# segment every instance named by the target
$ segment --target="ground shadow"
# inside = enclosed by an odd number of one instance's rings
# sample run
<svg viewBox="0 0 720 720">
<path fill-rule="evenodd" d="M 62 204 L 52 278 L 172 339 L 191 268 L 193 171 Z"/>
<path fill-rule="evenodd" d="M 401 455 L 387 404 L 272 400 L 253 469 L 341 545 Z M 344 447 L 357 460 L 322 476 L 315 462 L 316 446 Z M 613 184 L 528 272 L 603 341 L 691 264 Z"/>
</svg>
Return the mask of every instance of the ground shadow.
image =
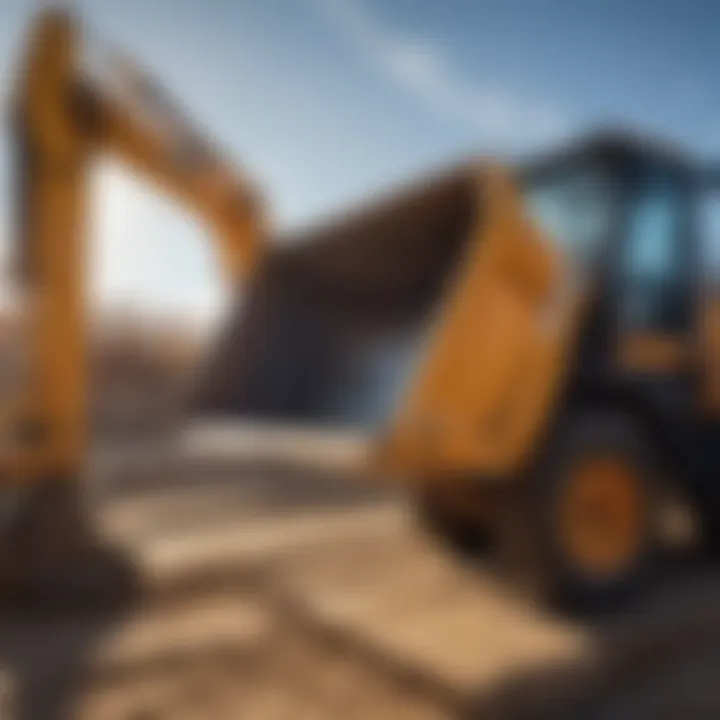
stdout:
<svg viewBox="0 0 720 720">
<path fill-rule="evenodd" d="M 489 690 L 485 689 L 470 699 L 463 714 L 470 718 L 490 718 L 494 720 L 587 720 L 654 720 L 660 718 L 720 718 L 720 565 L 697 557 L 671 558 L 661 575 L 621 611 L 600 617 L 579 619 L 591 638 L 589 653 L 571 663 L 539 667 L 514 674 Z"/>
</svg>

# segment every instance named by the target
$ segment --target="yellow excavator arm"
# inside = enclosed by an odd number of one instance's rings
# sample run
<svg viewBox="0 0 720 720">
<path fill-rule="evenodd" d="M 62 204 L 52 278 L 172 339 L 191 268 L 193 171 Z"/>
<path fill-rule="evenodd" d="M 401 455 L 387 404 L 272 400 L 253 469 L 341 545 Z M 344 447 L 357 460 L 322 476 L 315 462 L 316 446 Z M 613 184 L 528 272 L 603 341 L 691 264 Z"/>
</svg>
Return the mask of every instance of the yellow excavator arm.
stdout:
<svg viewBox="0 0 720 720">
<path fill-rule="evenodd" d="M 21 259 L 19 278 L 28 302 L 25 321 L 29 334 L 29 371 L 19 399 L 20 408 L 5 408 L 16 439 L 9 460 L 12 476 L 65 476 L 78 474 L 85 451 L 86 337 L 85 278 L 87 194 L 91 164 L 104 156 L 117 160 L 172 197 L 204 221 L 211 232 L 220 266 L 229 282 L 235 283 L 253 271 L 262 251 L 261 213 L 255 193 L 239 170 L 199 132 L 188 121 L 160 87 L 137 70 L 125 69 L 122 87 L 106 86 L 83 67 L 83 39 L 77 19 L 65 11 L 46 11 L 37 19 L 17 81 L 13 106 L 19 215 L 15 248 Z"/>
<path fill-rule="evenodd" d="M 172 196 L 206 222 L 212 230 L 222 268 L 232 278 L 241 277 L 250 271 L 257 256 L 259 206 L 253 188 L 242 173 L 192 125 L 163 88 L 138 68 L 127 63 L 117 69 L 121 82 L 104 87 L 82 65 L 82 41 L 77 20 L 65 12 L 45 12 L 38 21 L 29 46 L 25 65 L 19 76 L 17 101 L 19 128 L 36 150 L 51 158 L 81 156 L 86 162 L 103 153 L 119 161 Z"/>
</svg>

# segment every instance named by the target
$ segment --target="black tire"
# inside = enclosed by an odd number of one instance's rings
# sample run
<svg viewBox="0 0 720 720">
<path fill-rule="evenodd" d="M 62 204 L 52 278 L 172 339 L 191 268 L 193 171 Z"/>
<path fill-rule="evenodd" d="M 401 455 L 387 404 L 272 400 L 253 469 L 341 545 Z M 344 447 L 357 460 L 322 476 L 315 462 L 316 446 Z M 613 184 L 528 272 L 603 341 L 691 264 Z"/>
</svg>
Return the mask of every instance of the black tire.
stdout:
<svg viewBox="0 0 720 720">
<path fill-rule="evenodd" d="M 642 429 L 626 415 L 585 411 L 569 416 L 555 434 L 542 458 L 526 480 L 510 519 L 510 532 L 505 541 L 515 545 L 514 561 L 519 556 L 535 591 L 551 602 L 564 608 L 581 611 L 603 609 L 614 605 L 647 578 L 653 566 L 658 544 L 657 511 L 661 484 L 659 466 L 652 454 L 652 449 Z M 570 545 L 563 536 L 562 523 L 559 515 L 563 499 L 582 465 L 594 458 L 612 458 L 612 462 L 628 469 L 636 502 L 633 518 L 633 549 L 614 570 L 593 571 L 581 566 L 568 550 Z"/>
</svg>

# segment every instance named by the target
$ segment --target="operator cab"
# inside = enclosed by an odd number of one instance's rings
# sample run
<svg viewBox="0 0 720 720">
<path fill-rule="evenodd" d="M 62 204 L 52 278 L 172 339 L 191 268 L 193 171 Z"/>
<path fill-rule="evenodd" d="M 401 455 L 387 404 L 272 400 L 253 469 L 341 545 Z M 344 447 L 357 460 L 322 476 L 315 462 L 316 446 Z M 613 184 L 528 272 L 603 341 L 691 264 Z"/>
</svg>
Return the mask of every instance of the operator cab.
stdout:
<svg viewBox="0 0 720 720">
<path fill-rule="evenodd" d="M 706 189 L 700 168 L 680 152 L 629 134 L 609 133 L 589 138 L 562 152 L 529 163 L 520 174 L 530 216 L 566 251 L 574 271 L 586 277 L 597 300 L 593 309 L 595 322 L 589 323 L 585 359 L 596 372 L 598 363 L 619 363 L 625 370 L 655 375 L 661 370 L 676 372 L 688 358 L 687 351 L 697 328 L 701 269 L 708 239 L 701 234 L 699 211 Z"/>
<path fill-rule="evenodd" d="M 720 310 L 713 275 L 718 264 L 713 229 L 720 230 L 720 208 L 717 178 L 687 154 L 630 134 L 608 133 L 585 140 L 563 151 L 526 164 L 519 175 L 530 216 L 545 230 L 551 241 L 561 244 L 570 260 L 571 270 L 585 277 L 593 295 L 578 352 L 576 376 L 571 380 L 569 392 L 601 398 L 624 398 L 667 428 L 667 443 L 676 445 L 679 456 L 690 457 L 720 471 L 720 453 L 705 453 L 695 442 L 706 437 L 708 447 L 716 447 L 720 436 Z"/>
<path fill-rule="evenodd" d="M 702 186 L 698 170 L 680 153 L 629 135 L 614 133 L 590 138 L 564 151 L 529 164 L 522 173 L 522 183 L 530 214 L 552 239 L 563 246 L 575 271 L 586 274 L 612 292 L 617 329 L 659 333 L 682 333 L 692 323 L 696 280 L 700 267 L 698 252 L 696 210 Z"/>
</svg>

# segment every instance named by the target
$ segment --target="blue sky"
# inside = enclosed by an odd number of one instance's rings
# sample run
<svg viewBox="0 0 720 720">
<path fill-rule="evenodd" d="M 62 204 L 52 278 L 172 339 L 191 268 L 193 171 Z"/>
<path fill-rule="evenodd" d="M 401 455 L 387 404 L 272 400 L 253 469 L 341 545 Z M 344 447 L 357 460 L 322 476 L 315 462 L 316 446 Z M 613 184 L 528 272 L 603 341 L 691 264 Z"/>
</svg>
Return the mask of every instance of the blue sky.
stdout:
<svg viewBox="0 0 720 720">
<path fill-rule="evenodd" d="M 598 122 L 618 121 L 678 140 L 698 152 L 720 154 L 720 89 L 718 85 L 720 4 L 709 0 L 77 0 L 77 6 L 94 34 L 135 56 L 165 83 L 259 183 L 280 226 L 294 226 L 334 211 L 395 182 L 469 154 L 489 152 L 517 153 L 555 141 Z M 149 309 L 211 313 L 224 302 L 201 227 L 169 203 L 112 165 L 98 173 L 93 292 L 106 305 L 133 303 Z M 38 4 L 20 0 L 0 0 L 0 81 L 7 87 L 24 29 Z M 8 217 L 7 176 L 0 211 Z"/>
</svg>

